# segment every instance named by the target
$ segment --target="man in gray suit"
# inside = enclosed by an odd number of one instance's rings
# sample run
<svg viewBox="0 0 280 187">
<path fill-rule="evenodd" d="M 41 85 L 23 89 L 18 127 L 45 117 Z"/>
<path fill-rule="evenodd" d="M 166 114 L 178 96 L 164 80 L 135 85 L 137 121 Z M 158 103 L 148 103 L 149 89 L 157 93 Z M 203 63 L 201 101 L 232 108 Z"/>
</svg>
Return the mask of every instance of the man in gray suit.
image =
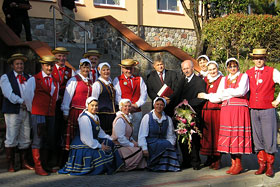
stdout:
<svg viewBox="0 0 280 187">
<path fill-rule="evenodd" d="M 147 77 L 147 88 L 149 97 L 153 100 L 158 96 L 157 94 L 164 84 L 165 84 L 170 87 L 173 91 L 175 91 L 177 83 L 178 83 L 178 78 L 176 72 L 175 72 L 171 70 L 167 70 L 165 69 L 165 65 L 160 55 L 159 56 L 158 54 L 154 60 L 153 66 L 155 70 L 152 71 Z M 172 117 L 174 112 L 173 110 L 172 103 L 168 105 L 167 106 L 164 111 L 167 115 Z"/>
</svg>

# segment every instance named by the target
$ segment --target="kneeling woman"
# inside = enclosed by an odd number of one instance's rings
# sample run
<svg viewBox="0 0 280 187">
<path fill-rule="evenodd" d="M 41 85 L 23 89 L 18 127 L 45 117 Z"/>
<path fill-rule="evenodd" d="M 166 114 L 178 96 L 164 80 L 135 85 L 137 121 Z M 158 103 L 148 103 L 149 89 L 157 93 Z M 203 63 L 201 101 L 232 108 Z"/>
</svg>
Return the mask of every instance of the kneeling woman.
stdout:
<svg viewBox="0 0 280 187">
<path fill-rule="evenodd" d="M 79 175 L 89 174 L 90 175 L 94 175 L 106 173 L 107 174 L 112 174 L 118 170 L 123 164 L 123 162 L 117 150 L 111 140 L 110 136 L 104 133 L 104 131 L 100 128 L 99 119 L 96 113 L 98 109 L 98 103 L 97 99 L 93 97 L 89 97 L 86 101 L 86 108 L 80 115 L 78 119 L 80 134 L 76 135 L 72 142 L 70 146 L 69 158 L 65 166 L 58 173 L 62 174 Z"/>
<path fill-rule="evenodd" d="M 114 121 L 113 124 L 113 132 L 112 137 L 114 141 L 114 143 L 120 146 L 118 150 L 125 163 L 125 164 L 122 168 L 122 170 L 126 171 L 131 170 L 138 168 L 144 168 L 146 167 L 146 163 L 141 147 L 139 147 L 137 142 L 132 138 L 133 130 L 133 126 L 131 122 L 132 115 L 130 113 L 132 104 L 130 100 L 128 99 L 121 99 L 119 103 L 119 107 L 120 111 L 118 113 L 117 111 L 117 116 Z"/>
<path fill-rule="evenodd" d="M 139 146 L 141 146 L 143 150 L 144 156 L 148 157 L 148 168 L 153 171 L 180 171 L 180 166 L 176 150 L 175 148 L 176 138 L 173 125 L 171 118 L 166 115 L 163 111 L 166 105 L 166 99 L 159 97 L 155 98 L 153 103 L 154 109 L 149 113 L 144 116 L 141 122 L 140 127 L 138 138 Z"/>
</svg>

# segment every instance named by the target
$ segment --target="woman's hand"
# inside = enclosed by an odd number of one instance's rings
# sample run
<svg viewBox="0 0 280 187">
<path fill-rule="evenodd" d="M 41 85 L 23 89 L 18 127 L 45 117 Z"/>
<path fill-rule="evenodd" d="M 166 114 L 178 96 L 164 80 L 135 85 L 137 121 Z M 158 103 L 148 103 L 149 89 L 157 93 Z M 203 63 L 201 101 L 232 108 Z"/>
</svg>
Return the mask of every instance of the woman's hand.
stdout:
<svg viewBox="0 0 280 187">
<path fill-rule="evenodd" d="M 202 99 L 206 99 L 206 94 L 202 92 L 197 94 L 199 95 L 197 97 Z"/>
<path fill-rule="evenodd" d="M 148 159 L 149 155 L 149 154 L 148 150 L 143 150 L 143 154 L 145 158 L 146 156 Z"/>
<path fill-rule="evenodd" d="M 131 142 L 134 144 L 134 147 L 138 147 L 138 143 L 135 141 Z"/>
<path fill-rule="evenodd" d="M 110 151 L 111 149 L 109 146 L 105 145 L 104 146 L 104 141 L 101 145 L 101 149 L 104 151 Z"/>
</svg>

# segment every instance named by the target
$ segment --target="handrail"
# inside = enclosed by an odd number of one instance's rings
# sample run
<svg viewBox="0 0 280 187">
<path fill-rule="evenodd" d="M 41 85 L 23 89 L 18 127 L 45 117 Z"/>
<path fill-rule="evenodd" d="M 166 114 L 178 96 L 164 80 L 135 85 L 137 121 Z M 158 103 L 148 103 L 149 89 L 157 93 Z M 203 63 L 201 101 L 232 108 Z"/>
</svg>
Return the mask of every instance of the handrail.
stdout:
<svg viewBox="0 0 280 187">
<path fill-rule="evenodd" d="M 89 31 L 75 20 L 67 15 L 63 12 L 57 7 L 53 5 L 51 5 L 49 9 L 49 11 L 50 13 L 52 8 L 53 10 L 53 20 L 54 28 L 53 26 L 54 30 L 53 29 L 54 37 L 54 45 L 55 49 L 57 45 L 56 38 L 56 20 L 55 9 L 65 16 L 69 19 L 74 23 L 80 27 L 80 28 L 84 30 L 84 51 L 86 54 L 87 50 L 87 40 L 86 33 L 88 34 L 88 38 L 90 38 L 91 35 Z"/>
<path fill-rule="evenodd" d="M 122 44 L 123 42 L 135 51 L 140 55 L 150 62 L 151 63 L 153 64 L 153 61 L 149 58 L 146 56 L 136 48 L 132 45 L 129 43 L 124 39 L 120 37 L 116 38 L 120 40 L 121 40 L 121 61 L 123 58 L 123 45 Z"/>
</svg>

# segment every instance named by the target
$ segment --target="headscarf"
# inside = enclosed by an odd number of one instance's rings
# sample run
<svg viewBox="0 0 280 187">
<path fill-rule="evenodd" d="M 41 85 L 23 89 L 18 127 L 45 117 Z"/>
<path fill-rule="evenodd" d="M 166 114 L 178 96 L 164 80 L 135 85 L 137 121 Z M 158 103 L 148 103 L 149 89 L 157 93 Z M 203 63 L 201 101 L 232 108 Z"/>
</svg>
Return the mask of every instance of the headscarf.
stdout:
<svg viewBox="0 0 280 187">
<path fill-rule="evenodd" d="M 99 74 L 101 74 L 101 69 L 102 71 L 103 66 L 108 66 L 110 70 L 111 67 L 109 63 L 107 62 L 103 62 L 99 64 L 97 69 L 98 69 Z"/>
<path fill-rule="evenodd" d="M 125 103 L 130 102 L 128 103 L 132 104 L 130 100 L 128 99 L 121 99 L 119 103 L 119 110 L 121 110 Z"/>
<path fill-rule="evenodd" d="M 95 97 L 91 97 L 93 96 L 89 97 L 86 99 L 86 104 L 85 102 L 86 108 L 87 109 L 89 104 L 93 101 L 97 101 L 98 103 L 98 99 Z"/>
<path fill-rule="evenodd" d="M 167 104 L 165 99 L 162 97 L 156 97 L 153 102 L 153 105 L 155 105 L 156 101 L 161 100 L 164 102 L 164 107 L 166 107 L 166 103 Z"/>
</svg>

